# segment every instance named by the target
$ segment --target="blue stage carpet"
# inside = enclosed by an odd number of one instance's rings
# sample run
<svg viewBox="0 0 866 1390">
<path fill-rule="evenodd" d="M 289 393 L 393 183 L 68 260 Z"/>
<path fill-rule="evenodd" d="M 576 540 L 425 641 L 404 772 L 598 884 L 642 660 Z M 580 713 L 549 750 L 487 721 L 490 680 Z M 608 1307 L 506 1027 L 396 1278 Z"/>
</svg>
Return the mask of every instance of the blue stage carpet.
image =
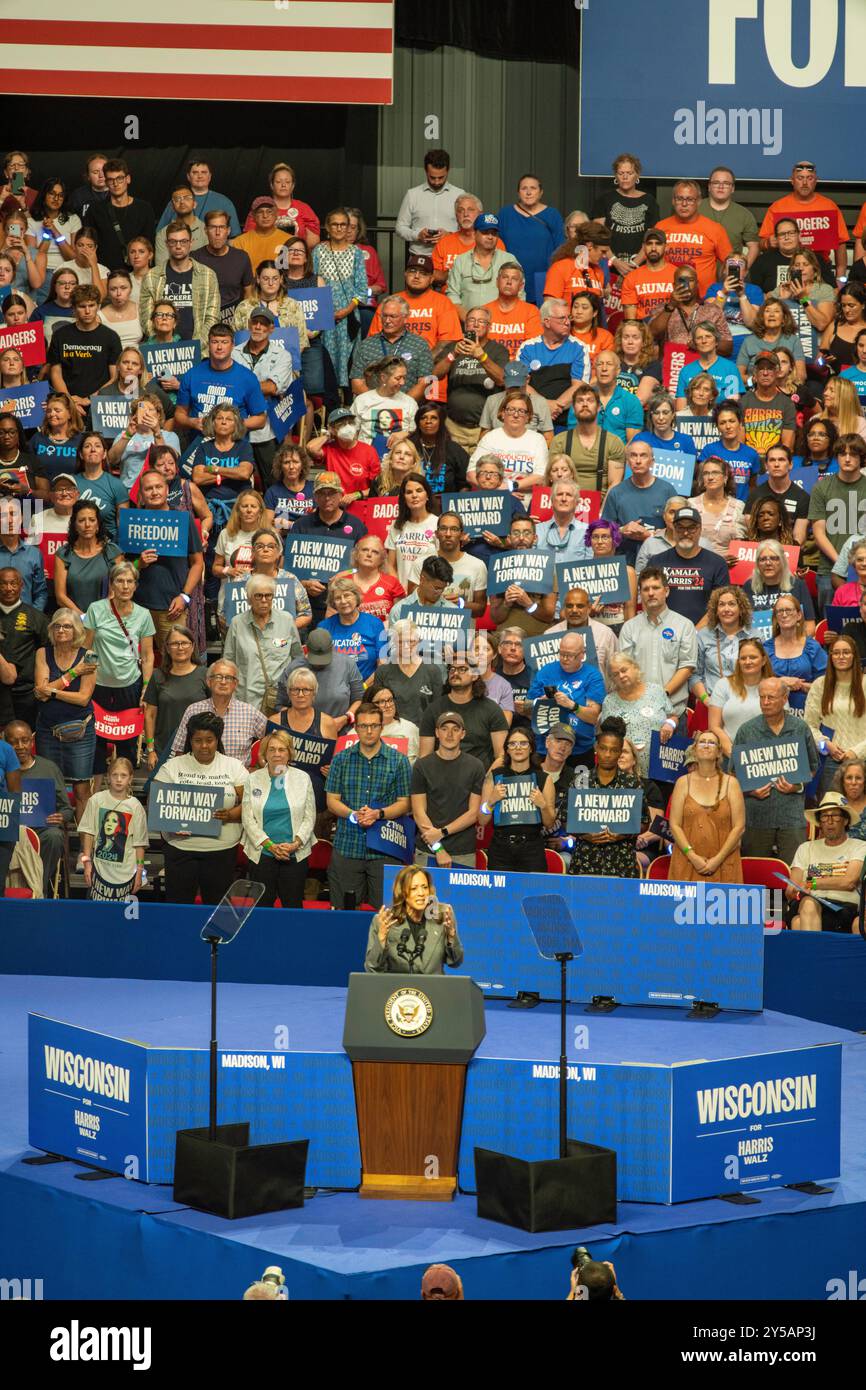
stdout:
<svg viewBox="0 0 866 1390">
<path fill-rule="evenodd" d="M 301 1210 L 232 1223 L 175 1206 L 167 1189 L 115 1179 L 81 1184 L 71 1163 L 32 1169 L 19 1161 L 26 1150 L 26 1013 L 33 1010 L 118 1034 L 152 1039 L 155 1026 L 162 1044 L 206 1045 L 207 987 L 188 984 L 20 977 L 0 981 L 0 1231 L 3 1271 L 45 1280 L 46 1298 L 236 1298 L 269 1262 L 283 1265 L 292 1299 L 417 1298 L 422 1270 L 434 1260 L 454 1264 L 462 1273 L 469 1298 L 558 1299 L 567 1291 L 570 1249 L 585 1242 L 597 1258 L 613 1259 L 625 1295 L 634 1298 L 826 1298 L 826 1282 L 859 1267 L 866 1244 L 866 1044 L 843 1048 L 842 1176 L 828 1196 L 810 1197 L 783 1189 L 761 1193 L 758 1205 L 741 1207 L 714 1200 L 672 1207 L 621 1202 L 616 1226 L 535 1236 L 477 1219 L 473 1197 L 459 1197 L 452 1205 L 365 1202 L 350 1194 L 321 1194 Z M 837 1031 L 775 1015 L 692 1024 L 655 1015 L 652 1030 L 635 1017 L 635 1055 L 647 1060 L 662 1038 L 666 1055 L 715 1057 L 829 1040 Z M 334 1050 L 333 1015 L 341 990 L 233 986 L 223 1046 L 266 1047 L 274 1016 L 283 1017 L 291 995 L 291 1016 L 303 1037 L 303 1050 Z M 482 1050 L 490 1056 L 533 1056 L 555 1021 L 549 1011 L 518 1015 L 493 1007 L 488 1012 L 488 1035 Z M 593 1045 L 604 1049 L 604 1032 L 596 1028 Z"/>
</svg>

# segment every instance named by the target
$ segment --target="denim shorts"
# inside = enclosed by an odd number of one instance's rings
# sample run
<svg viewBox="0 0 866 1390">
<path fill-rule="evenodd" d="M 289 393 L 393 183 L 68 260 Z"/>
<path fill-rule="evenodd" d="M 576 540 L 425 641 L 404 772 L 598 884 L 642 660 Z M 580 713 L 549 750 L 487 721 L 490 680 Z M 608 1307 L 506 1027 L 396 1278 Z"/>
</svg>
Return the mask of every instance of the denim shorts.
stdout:
<svg viewBox="0 0 866 1390">
<path fill-rule="evenodd" d="M 93 775 L 93 768 L 96 745 L 95 723 L 92 717 L 83 738 L 74 742 L 64 742 L 53 736 L 49 729 L 36 729 L 36 746 L 38 754 L 55 762 L 60 769 L 65 779 L 72 781 L 88 781 Z"/>
</svg>

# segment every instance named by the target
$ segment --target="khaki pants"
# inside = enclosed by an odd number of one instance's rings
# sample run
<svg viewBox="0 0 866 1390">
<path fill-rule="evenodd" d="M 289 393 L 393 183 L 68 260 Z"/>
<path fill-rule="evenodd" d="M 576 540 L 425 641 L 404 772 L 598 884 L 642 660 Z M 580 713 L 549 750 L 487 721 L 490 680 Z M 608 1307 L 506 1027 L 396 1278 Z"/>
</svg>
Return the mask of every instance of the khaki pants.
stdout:
<svg viewBox="0 0 866 1390">
<path fill-rule="evenodd" d="M 446 418 L 446 429 L 453 440 L 462 447 L 470 451 L 474 449 L 483 433 L 479 427 L 472 428 L 459 425 L 450 419 Z"/>
<path fill-rule="evenodd" d="M 153 640 L 155 652 L 161 654 L 170 628 L 175 623 L 187 624 L 186 612 L 178 619 L 169 619 L 167 610 L 150 610 L 155 629 L 155 634 Z"/>
</svg>

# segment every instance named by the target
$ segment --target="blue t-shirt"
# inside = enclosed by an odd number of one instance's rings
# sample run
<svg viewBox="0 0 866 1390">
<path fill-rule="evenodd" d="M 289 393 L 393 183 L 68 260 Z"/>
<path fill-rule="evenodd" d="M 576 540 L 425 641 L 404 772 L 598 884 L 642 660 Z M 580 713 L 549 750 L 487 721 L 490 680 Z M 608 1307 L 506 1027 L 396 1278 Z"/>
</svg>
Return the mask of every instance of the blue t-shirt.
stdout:
<svg viewBox="0 0 866 1390">
<path fill-rule="evenodd" d="M 204 488 L 205 499 L 218 498 L 233 502 L 240 492 L 253 488 L 253 479 L 237 475 L 237 467 L 243 463 L 254 463 L 253 449 L 248 439 L 242 439 L 234 442 L 229 450 L 224 451 L 217 449 L 212 439 L 202 439 L 189 456 L 185 468 L 190 476 L 195 465 L 214 466 L 220 477 L 220 482 Z"/>
<path fill-rule="evenodd" d="M 263 831 L 274 844 L 289 844 L 294 838 L 291 811 L 281 776 L 273 777 L 263 812 Z M 272 856 L 272 851 L 263 848 L 262 853 Z"/>
<path fill-rule="evenodd" d="M 78 465 L 77 454 L 79 445 L 83 435 L 80 431 L 67 440 L 59 443 L 51 440 L 48 436 L 37 430 L 30 438 L 30 448 L 37 461 L 36 466 L 36 473 L 45 477 L 50 481 L 60 472 L 76 473 Z"/>
<path fill-rule="evenodd" d="M 600 407 L 597 418 L 598 427 L 619 438 L 623 443 L 627 442 L 627 430 L 642 430 L 644 422 L 644 409 L 636 394 L 618 385 L 607 404 Z M 570 429 L 576 427 L 576 418 L 572 405 L 568 411 L 567 425 Z"/>
<path fill-rule="evenodd" d="M 861 406 L 866 404 L 866 372 L 856 366 L 851 366 L 843 369 L 839 375 L 844 378 L 853 382 L 859 398 Z"/>
<path fill-rule="evenodd" d="M 710 442 L 700 451 L 699 460 L 703 461 L 711 456 L 720 458 L 730 465 L 736 484 L 736 498 L 747 502 L 750 488 L 750 478 L 760 472 L 762 465 L 760 456 L 757 451 L 750 446 L 741 443 L 735 450 L 728 450 L 719 440 Z"/>
<path fill-rule="evenodd" d="M 531 701 L 544 697 L 544 686 L 554 686 L 580 705 L 585 705 L 590 701 L 602 705 L 606 692 L 604 680 L 599 670 L 594 666 L 584 663 L 576 673 L 565 673 L 560 662 L 556 661 L 541 667 L 533 678 L 526 697 Z M 561 710 L 561 722 L 567 723 L 575 733 L 574 753 L 587 752 L 593 745 L 595 737 L 595 726 L 580 719 L 575 710 Z M 538 736 L 537 741 L 540 754 L 546 747 L 546 738 Z"/>
<path fill-rule="evenodd" d="M 117 512 L 118 504 L 129 502 L 129 493 L 119 480 L 111 474 L 104 472 L 98 478 L 87 480 L 82 473 L 77 476 L 80 500 L 88 500 L 94 502 L 102 515 L 108 533 L 111 539 L 116 541 L 118 533 Z"/>
<path fill-rule="evenodd" d="M 670 482 L 655 478 L 649 487 L 640 488 L 635 485 L 630 477 L 608 490 L 602 510 L 602 518 L 614 521 L 620 527 L 630 522 L 639 521 L 652 530 L 664 529 L 663 510 L 669 498 L 678 494 Z M 624 536 L 619 552 L 626 556 L 629 564 L 633 566 L 641 541 Z"/>
<path fill-rule="evenodd" d="M 582 342 L 570 337 L 555 347 L 549 347 L 540 335 L 527 339 L 521 346 L 518 353 L 518 360 L 527 365 L 532 373 L 551 366 L 562 366 L 568 367 L 572 381 L 589 380 L 590 370 L 590 355 Z"/>
<path fill-rule="evenodd" d="M 686 387 L 697 376 L 704 372 L 710 375 L 718 387 L 720 400 L 739 396 L 744 389 L 741 376 L 734 361 L 727 358 L 717 357 L 711 366 L 705 368 L 698 362 L 688 363 L 679 374 L 676 394 L 679 398 L 685 396 Z"/>
<path fill-rule="evenodd" d="M 7 793 L 6 773 L 12 771 L 20 769 L 20 763 L 16 754 L 10 745 L 5 740 L 0 740 L 0 792 Z"/>
<path fill-rule="evenodd" d="M 521 265 L 526 279 L 525 292 L 528 301 L 539 304 L 540 300 L 536 293 L 535 275 L 546 273 L 553 253 L 566 239 L 562 216 L 555 208 L 548 206 L 540 213 L 533 216 L 523 216 L 512 203 L 502 208 L 497 215 L 499 220 L 499 234 L 508 252 Z"/>
<path fill-rule="evenodd" d="M 333 649 L 344 653 L 355 660 L 361 675 L 365 681 L 373 676 L 385 646 L 385 627 L 381 620 L 371 614 L 360 612 L 351 626 L 344 625 L 337 614 L 323 620 L 317 625 L 331 634 Z"/>
<path fill-rule="evenodd" d="M 192 368 L 181 378 L 177 396 L 177 403 L 187 409 L 194 419 L 201 419 L 220 403 L 234 404 L 243 418 L 266 412 L 266 403 L 258 380 L 253 372 L 237 363 L 231 361 L 227 370 L 215 370 L 207 359 Z"/>
<path fill-rule="evenodd" d="M 273 511 L 275 521 L 281 519 L 293 522 L 314 509 L 313 480 L 307 480 L 300 490 L 289 489 L 282 483 L 272 484 L 265 493 L 264 498 L 265 507 Z"/>
</svg>

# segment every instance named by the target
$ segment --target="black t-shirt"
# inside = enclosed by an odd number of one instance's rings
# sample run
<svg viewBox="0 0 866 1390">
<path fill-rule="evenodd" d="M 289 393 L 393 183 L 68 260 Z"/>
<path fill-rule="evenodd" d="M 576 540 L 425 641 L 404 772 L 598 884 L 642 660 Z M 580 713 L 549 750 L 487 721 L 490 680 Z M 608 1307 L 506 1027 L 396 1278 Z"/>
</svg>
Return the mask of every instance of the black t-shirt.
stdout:
<svg viewBox="0 0 866 1390">
<path fill-rule="evenodd" d="M 89 209 L 89 220 L 97 235 L 99 261 L 111 269 L 126 265 L 126 247 L 133 238 L 143 236 L 153 243 L 155 239 L 156 218 L 150 203 L 134 197 L 129 205 L 121 207 L 114 206 L 108 197 L 102 201 L 92 203 Z M 120 230 L 120 238 L 115 229 L 115 222 Z"/>
<path fill-rule="evenodd" d="M 458 758 L 446 760 L 435 752 L 416 761 L 412 769 L 411 792 L 415 794 L 425 794 L 427 798 L 427 813 L 433 825 L 441 829 L 468 811 L 470 794 L 481 794 L 486 770 L 477 758 L 461 750 Z M 468 855 L 474 852 L 476 844 L 476 830 L 474 825 L 448 838 L 444 846 L 450 854 Z"/>
<path fill-rule="evenodd" d="M 109 381 L 109 368 L 117 362 L 122 350 L 121 339 L 113 329 L 101 324 L 90 330 L 84 331 L 74 323 L 61 325 L 54 330 L 47 356 L 48 365 L 60 365 L 69 394 L 88 397 Z"/>
<path fill-rule="evenodd" d="M 245 287 L 253 283 L 253 273 L 249 257 L 246 252 L 238 248 L 229 246 L 225 255 L 214 255 L 208 246 L 191 253 L 191 259 L 212 270 L 216 276 L 219 284 L 222 309 L 232 308 L 241 302 L 244 296 Z"/>
<path fill-rule="evenodd" d="M 29 604 L 21 603 L 8 613 L 0 611 L 0 628 L 4 634 L 0 650 L 7 661 L 16 667 L 17 678 L 13 686 L 6 688 L 21 696 L 32 695 L 34 683 L 35 655 L 37 650 L 46 644 L 48 637 L 48 620 L 44 613 Z"/>
<path fill-rule="evenodd" d="M 591 219 L 604 221 L 611 232 L 611 247 L 616 257 L 627 258 L 641 249 L 645 230 L 656 225 L 660 218 L 659 206 L 655 198 L 642 190 L 630 195 L 624 195 L 614 188 L 598 197 L 592 205 Z"/>
<path fill-rule="evenodd" d="M 444 711 L 458 712 L 462 717 L 467 731 L 460 750 L 472 755 L 480 761 L 485 769 L 489 768 L 494 756 L 491 738 L 492 732 L 507 731 L 509 726 L 499 706 L 487 697 L 475 698 L 466 703 L 455 703 L 447 693 L 428 705 L 423 714 L 419 726 L 421 737 L 435 737 L 435 720 Z"/>
<path fill-rule="evenodd" d="M 792 482 L 784 493 L 774 492 L 767 483 L 755 488 L 751 493 L 746 503 L 745 510 L 746 514 L 751 513 L 760 502 L 769 499 L 783 502 L 786 510 L 792 522 L 801 519 L 808 519 L 809 509 L 809 493 L 803 488 Z"/>
<path fill-rule="evenodd" d="M 447 377 L 448 385 L 447 413 L 449 418 L 459 425 L 469 428 L 478 428 L 486 399 L 500 389 L 489 375 L 483 363 L 471 356 L 458 356 L 450 366 Z M 510 359 L 507 349 L 498 342 L 488 341 L 485 345 L 485 350 L 490 358 L 497 366 L 504 368 Z M 446 355 L 454 351 L 455 341 L 440 346 L 436 351 Z"/>
<path fill-rule="evenodd" d="M 135 601 L 143 607 L 156 611 L 164 611 L 183 589 L 190 567 L 190 562 L 194 556 L 202 553 L 202 545 L 198 530 L 190 515 L 188 533 L 188 556 L 170 556 L 160 555 L 155 563 L 140 569 Z M 138 555 L 129 555 L 129 560 L 136 560 Z"/>
<path fill-rule="evenodd" d="M 163 297 L 174 306 L 177 314 L 177 330 L 182 341 L 192 340 L 194 328 L 192 290 L 193 268 L 186 271 L 177 271 L 172 269 L 170 262 L 165 265 L 165 282 Z"/>
<path fill-rule="evenodd" d="M 640 382 L 647 375 L 661 387 L 662 383 L 662 370 L 660 361 L 653 360 L 642 368 L 638 367 L 630 368 L 623 366 L 617 378 L 617 385 L 636 395 Z"/>
<path fill-rule="evenodd" d="M 727 563 L 718 555 L 702 546 L 692 558 L 683 558 L 673 547 L 654 556 L 651 564 L 662 569 L 666 574 L 670 588 L 668 603 L 669 609 L 697 624 L 705 615 L 710 594 L 714 589 L 729 584 L 729 573 Z"/>
<path fill-rule="evenodd" d="M 767 294 L 773 291 L 781 284 L 787 281 L 790 277 L 791 258 L 784 256 L 776 249 L 770 248 L 757 257 L 749 273 L 749 281 Z M 835 274 L 825 259 L 819 255 L 822 279 L 835 288 Z"/>
</svg>

